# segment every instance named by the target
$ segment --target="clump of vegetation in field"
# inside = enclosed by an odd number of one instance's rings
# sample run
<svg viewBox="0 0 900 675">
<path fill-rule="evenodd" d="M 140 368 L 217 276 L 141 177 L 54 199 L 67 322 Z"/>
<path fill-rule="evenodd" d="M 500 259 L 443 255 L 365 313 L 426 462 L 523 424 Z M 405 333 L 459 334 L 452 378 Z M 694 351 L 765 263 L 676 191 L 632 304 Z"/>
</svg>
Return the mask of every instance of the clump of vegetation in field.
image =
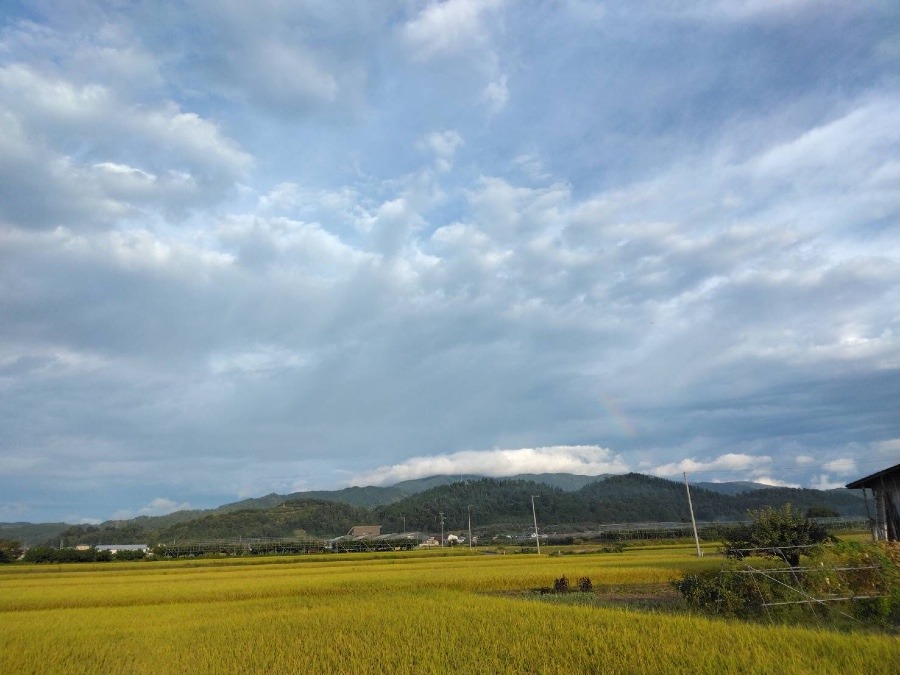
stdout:
<svg viewBox="0 0 900 675">
<path fill-rule="evenodd" d="M 900 626 L 900 556 L 887 545 L 866 545 L 856 542 L 833 542 L 823 529 L 786 506 L 781 509 L 767 509 L 752 514 L 754 521 L 733 534 L 726 542 L 725 553 L 731 560 L 719 570 L 708 570 L 687 574 L 673 583 L 690 607 L 720 615 L 836 625 L 875 625 L 883 627 Z"/>
<path fill-rule="evenodd" d="M 569 592 L 570 588 L 570 584 L 568 579 L 565 575 L 556 579 L 554 583 L 554 591 L 558 593 L 565 593 Z"/>
<path fill-rule="evenodd" d="M 776 620 L 844 625 L 864 624 L 885 627 L 900 627 L 900 568 L 890 559 L 885 546 L 847 542 L 820 549 L 806 558 L 802 566 L 788 567 L 773 565 L 771 561 L 760 558 L 730 562 L 719 571 L 704 571 L 686 575 L 673 584 L 691 607 L 722 615 L 746 618 L 770 618 Z"/>
<path fill-rule="evenodd" d="M 589 577 L 585 576 L 579 577 L 574 587 L 567 576 L 564 575 L 555 579 L 552 587 L 542 587 L 537 590 L 543 595 L 549 593 L 566 594 L 574 590 L 584 593 L 590 593 L 593 589 L 593 585 Z"/>
</svg>

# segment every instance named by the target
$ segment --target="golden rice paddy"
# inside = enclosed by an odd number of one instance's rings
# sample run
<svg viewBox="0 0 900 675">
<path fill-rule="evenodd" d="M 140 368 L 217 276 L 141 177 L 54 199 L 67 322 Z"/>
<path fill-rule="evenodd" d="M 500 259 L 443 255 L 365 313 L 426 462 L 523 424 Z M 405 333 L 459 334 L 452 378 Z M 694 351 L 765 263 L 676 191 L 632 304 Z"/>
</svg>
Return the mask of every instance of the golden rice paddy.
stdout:
<svg viewBox="0 0 900 675">
<path fill-rule="evenodd" d="M 750 624 L 668 612 L 654 612 L 584 603 L 543 602 L 528 590 L 551 585 L 556 577 L 591 578 L 597 598 L 621 588 L 661 588 L 684 570 L 719 564 L 715 557 L 695 558 L 688 547 L 662 547 L 607 554 L 552 556 L 417 552 L 407 554 L 326 556 L 64 565 L 9 565 L 0 567 L 0 672 L 34 673 L 486 673 L 894 673 L 900 660 L 900 640 L 896 636 Z"/>
</svg>

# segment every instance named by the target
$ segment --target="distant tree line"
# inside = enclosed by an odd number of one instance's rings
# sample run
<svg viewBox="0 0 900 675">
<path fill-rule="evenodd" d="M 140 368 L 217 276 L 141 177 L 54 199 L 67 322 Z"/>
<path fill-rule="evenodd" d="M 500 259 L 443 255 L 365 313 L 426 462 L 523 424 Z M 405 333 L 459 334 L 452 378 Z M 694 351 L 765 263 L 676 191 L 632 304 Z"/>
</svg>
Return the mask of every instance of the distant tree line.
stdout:
<svg viewBox="0 0 900 675">
<path fill-rule="evenodd" d="M 143 560 L 146 556 L 145 551 L 135 550 L 121 550 L 114 553 L 109 550 L 101 550 L 91 547 L 86 549 L 64 548 L 56 548 L 48 546 L 30 547 L 25 553 L 23 558 L 26 562 L 37 563 L 82 563 Z"/>
</svg>

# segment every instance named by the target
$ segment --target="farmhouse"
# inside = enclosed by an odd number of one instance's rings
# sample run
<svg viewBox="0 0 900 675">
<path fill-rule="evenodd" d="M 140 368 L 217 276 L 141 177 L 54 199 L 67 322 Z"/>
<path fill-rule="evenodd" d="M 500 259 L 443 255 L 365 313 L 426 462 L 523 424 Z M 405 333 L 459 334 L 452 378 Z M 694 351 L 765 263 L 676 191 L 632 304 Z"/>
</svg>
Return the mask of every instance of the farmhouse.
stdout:
<svg viewBox="0 0 900 675">
<path fill-rule="evenodd" d="M 900 464 L 899 464 L 846 484 L 848 489 L 862 489 L 866 502 L 866 506 L 873 529 L 873 535 L 876 541 L 900 541 L 900 479 Z M 870 504 L 866 490 L 871 491 L 874 516 L 870 510 Z"/>
</svg>

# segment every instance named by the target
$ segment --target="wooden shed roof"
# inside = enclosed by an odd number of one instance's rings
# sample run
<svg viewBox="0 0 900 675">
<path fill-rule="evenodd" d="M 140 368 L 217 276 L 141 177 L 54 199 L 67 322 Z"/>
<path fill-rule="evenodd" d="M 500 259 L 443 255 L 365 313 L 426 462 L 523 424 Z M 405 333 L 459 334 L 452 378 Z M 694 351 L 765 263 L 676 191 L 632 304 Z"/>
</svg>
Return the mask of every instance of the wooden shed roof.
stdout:
<svg viewBox="0 0 900 675">
<path fill-rule="evenodd" d="M 846 487 L 850 489 L 857 489 L 877 487 L 881 487 L 881 481 L 886 478 L 900 477 L 900 464 L 884 469 L 869 476 L 864 477 L 847 484 Z"/>
</svg>

